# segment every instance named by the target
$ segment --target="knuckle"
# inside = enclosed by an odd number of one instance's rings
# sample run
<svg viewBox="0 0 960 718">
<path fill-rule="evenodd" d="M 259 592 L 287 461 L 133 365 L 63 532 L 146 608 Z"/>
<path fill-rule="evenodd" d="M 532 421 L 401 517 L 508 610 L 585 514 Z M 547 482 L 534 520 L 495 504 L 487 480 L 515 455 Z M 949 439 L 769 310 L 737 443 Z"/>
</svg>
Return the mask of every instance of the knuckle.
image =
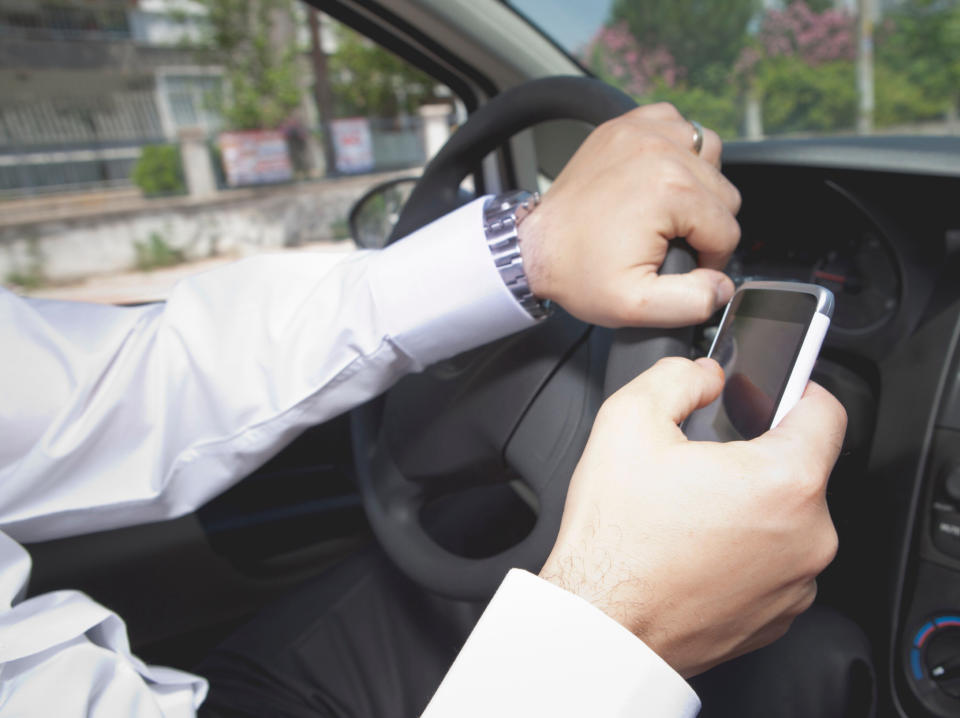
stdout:
<svg viewBox="0 0 960 718">
<path fill-rule="evenodd" d="M 621 145 L 631 141 L 637 134 L 636 130 L 632 123 L 623 118 L 618 118 L 609 122 L 604 125 L 607 131 L 606 133 L 611 141 L 616 145 Z"/>
<path fill-rule="evenodd" d="M 828 528 L 824 532 L 818 563 L 821 564 L 819 573 L 832 563 L 836 557 L 839 549 L 839 538 L 835 526 L 829 521 Z"/>
<path fill-rule="evenodd" d="M 638 154 L 645 155 L 664 155 L 674 151 L 674 147 L 668 138 L 655 132 L 645 132 L 636 136 L 636 147 Z"/>
<path fill-rule="evenodd" d="M 803 501 L 813 501 L 820 500 L 824 495 L 826 484 L 826 478 L 822 472 L 814 469 L 807 469 L 797 472 L 794 482 L 799 496 Z"/>
<path fill-rule="evenodd" d="M 668 372 L 673 374 L 684 373 L 690 370 L 693 363 L 688 359 L 678 356 L 670 356 L 659 359 L 654 366 L 658 371 Z"/>
<path fill-rule="evenodd" d="M 669 102 L 663 101 L 664 102 L 659 102 L 649 106 L 665 117 L 670 117 L 676 119 L 683 119 L 683 115 L 676 107 L 676 106 Z"/>
<path fill-rule="evenodd" d="M 640 321 L 646 316 L 650 301 L 647 291 L 643 288 L 639 288 L 621 301 L 617 303 L 614 313 L 617 320 L 620 325 L 626 325 Z"/>
<path fill-rule="evenodd" d="M 624 391 L 622 390 L 605 399 L 598 410 L 596 423 L 605 423 L 609 421 L 616 421 L 616 417 L 620 416 L 624 400 L 621 395 Z"/>
<path fill-rule="evenodd" d="M 699 321 L 704 321 L 710 317 L 714 311 L 716 303 L 716 290 L 711 286 L 704 283 L 697 285 L 695 289 L 690 293 L 690 310 L 696 317 Z"/>
<path fill-rule="evenodd" d="M 674 196 L 694 193 L 697 188 L 697 181 L 691 170 L 678 160 L 671 158 L 665 158 L 659 163 L 658 172 L 659 176 L 658 181 L 662 192 L 670 196 Z"/>
<path fill-rule="evenodd" d="M 845 435 L 848 422 L 848 416 L 845 408 L 841 402 L 831 395 L 834 405 L 834 417 L 836 434 L 841 437 Z"/>
<path fill-rule="evenodd" d="M 730 196 L 729 201 L 730 208 L 733 215 L 738 214 L 742 206 L 742 195 L 738 188 L 732 183 L 726 180 L 726 184 L 728 187 L 728 192 Z"/>
<path fill-rule="evenodd" d="M 628 412 L 635 409 L 639 401 L 643 401 L 646 394 L 641 385 L 638 386 L 635 381 L 619 390 L 603 401 L 598 412 L 598 419 L 618 421 Z"/>
<path fill-rule="evenodd" d="M 815 601 L 818 592 L 816 580 L 810 580 L 803 586 L 801 595 L 788 612 L 791 622 L 795 618 L 809 609 Z"/>
<path fill-rule="evenodd" d="M 807 553 L 807 557 L 802 574 L 815 584 L 813 580 L 831 564 L 837 554 L 839 543 L 836 531 L 832 524 L 828 522 L 829 526 L 823 530 L 819 532 L 815 540 L 811 542 Z"/>
<path fill-rule="evenodd" d="M 768 645 L 784 637 L 791 627 L 795 616 L 789 614 L 782 617 L 770 625 L 768 630 L 765 635 L 765 644 Z"/>
<path fill-rule="evenodd" d="M 734 249 L 739 244 L 741 237 L 741 227 L 739 223 L 733 215 L 726 213 L 726 226 L 724 231 L 724 235 L 722 239 L 723 250 L 730 251 Z"/>
</svg>

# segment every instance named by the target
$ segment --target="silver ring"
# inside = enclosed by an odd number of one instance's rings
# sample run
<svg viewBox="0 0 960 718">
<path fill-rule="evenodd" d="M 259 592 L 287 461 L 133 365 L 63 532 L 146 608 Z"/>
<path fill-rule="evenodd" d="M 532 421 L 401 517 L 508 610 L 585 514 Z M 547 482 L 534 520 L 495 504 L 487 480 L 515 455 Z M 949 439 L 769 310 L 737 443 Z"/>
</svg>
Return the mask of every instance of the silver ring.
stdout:
<svg viewBox="0 0 960 718">
<path fill-rule="evenodd" d="M 694 120 L 688 120 L 694 131 L 693 138 L 693 151 L 700 156 L 703 145 L 704 139 L 704 130 L 702 125 L 698 122 Z"/>
</svg>

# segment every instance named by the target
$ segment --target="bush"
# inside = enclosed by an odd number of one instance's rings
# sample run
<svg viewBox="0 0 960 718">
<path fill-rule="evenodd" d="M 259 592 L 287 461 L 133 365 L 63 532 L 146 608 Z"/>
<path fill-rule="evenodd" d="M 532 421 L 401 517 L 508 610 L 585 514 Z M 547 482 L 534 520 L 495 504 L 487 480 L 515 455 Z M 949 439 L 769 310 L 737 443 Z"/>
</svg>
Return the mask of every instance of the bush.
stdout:
<svg viewBox="0 0 960 718">
<path fill-rule="evenodd" d="M 179 148 L 175 145 L 149 145 L 143 147 L 139 158 L 133 169 L 131 177 L 133 181 L 147 197 L 167 196 L 186 193 L 186 185 L 181 164 Z"/>
<path fill-rule="evenodd" d="M 839 60 L 811 67 L 801 57 L 774 57 L 761 64 L 757 76 L 758 85 L 762 93 L 764 130 L 769 134 L 793 132 L 824 132 L 851 129 L 855 126 L 857 114 L 857 96 L 854 65 L 851 61 Z"/>
<path fill-rule="evenodd" d="M 156 268 L 172 266 L 185 261 L 182 251 L 171 248 L 163 236 L 157 232 L 151 233 L 147 242 L 135 242 L 136 268 L 142 271 L 148 271 Z"/>
<path fill-rule="evenodd" d="M 920 121 L 942 119 L 948 108 L 948 103 L 945 98 L 926 91 L 923 86 L 913 81 L 904 73 L 892 69 L 884 63 L 880 62 L 875 65 L 875 111 L 874 122 L 877 127 L 888 127 L 892 125 L 905 125 Z"/>
<path fill-rule="evenodd" d="M 722 92 L 713 92 L 697 87 L 659 87 L 653 92 L 637 98 L 640 104 L 665 101 L 672 103 L 684 116 L 695 120 L 715 131 L 724 139 L 736 138 L 743 123 L 743 104 L 736 92 L 734 85 L 727 85 Z"/>
</svg>

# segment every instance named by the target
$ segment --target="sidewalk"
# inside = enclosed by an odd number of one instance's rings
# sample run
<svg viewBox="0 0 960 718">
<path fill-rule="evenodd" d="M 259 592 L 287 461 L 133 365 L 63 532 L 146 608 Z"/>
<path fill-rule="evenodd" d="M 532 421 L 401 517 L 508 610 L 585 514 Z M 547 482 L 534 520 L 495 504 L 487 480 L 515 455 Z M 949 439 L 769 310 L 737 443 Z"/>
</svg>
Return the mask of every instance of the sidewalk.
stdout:
<svg viewBox="0 0 960 718">
<path fill-rule="evenodd" d="M 117 304 L 140 303 L 165 299 L 173 287 L 180 279 L 236 261 L 239 257 L 224 257 L 191 262 L 155 270 L 130 272 L 92 277 L 73 285 L 49 287 L 19 291 L 25 296 L 53 299 Z M 301 247 L 279 250 L 283 252 L 355 252 L 355 244 L 349 240 L 334 242 L 317 242 Z"/>
</svg>

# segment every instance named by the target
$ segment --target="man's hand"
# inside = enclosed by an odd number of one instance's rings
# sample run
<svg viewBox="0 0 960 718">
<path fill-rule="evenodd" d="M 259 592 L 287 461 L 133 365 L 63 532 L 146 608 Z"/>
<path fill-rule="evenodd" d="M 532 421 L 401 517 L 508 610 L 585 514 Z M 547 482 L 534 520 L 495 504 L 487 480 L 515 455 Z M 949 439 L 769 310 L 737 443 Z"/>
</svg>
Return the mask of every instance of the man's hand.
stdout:
<svg viewBox="0 0 960 718">
<path fill-rule="evenodd" d="M 825 486 L 843 440 L 847 420 L 843 408 L 829 393 L 811 382 L 803 398 L 778 427 L 749 442 L 713 443 L 687 441 L 678 426 L 693 410 L 705 406 L 720 394 L 724 373 L 713 360 L 664 359 L 611 397 L 600 410 L 587 446 L 571 482 L 559 536 L 540 576 L 590 601 L 633 632 L 683 676 L 692 676 L 728 659 L 766 645 L 785 633 L 793 618 L 810 606 L 816 594 L 815 577 L 832 561 L 837 549 L 837 536 L 826 507 Z"/>
<path fill-rule="evenodd" d="M 700 323 L 728 301 L 734 290 L 733 284 L 721 271 L 740 239 L 740 229 L 735 217 L 741 202 L 739 192 L 719 171 L 721 143 L 716 133 L 705 129 L 701 155 L 693 152 L 693 128 L 671 104 L 658 104 L 639 108 L 598 127 L 581 146 L 544 197 L 541 204 L 520 226 L 521 250 L 531 289 L 540 298 L 554 300 L 582 320 L 606 326 L 674 326 Z M 685 275 L 657 276 L 666 254 L 669 240 L 683 236 L 698 253 L 700 267 Z"/>
</svg>

